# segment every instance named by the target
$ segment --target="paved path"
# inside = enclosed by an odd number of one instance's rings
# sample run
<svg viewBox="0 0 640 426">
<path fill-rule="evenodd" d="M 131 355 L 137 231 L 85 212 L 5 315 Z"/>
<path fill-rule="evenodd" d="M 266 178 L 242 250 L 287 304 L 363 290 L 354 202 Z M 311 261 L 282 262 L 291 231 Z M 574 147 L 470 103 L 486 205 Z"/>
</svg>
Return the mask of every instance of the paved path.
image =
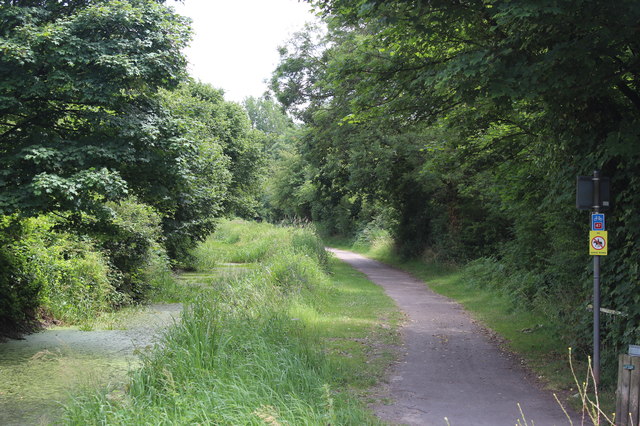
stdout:
<svg viewBox="0 0 640 426">
<path fill-rule="evenodd" d="M 483 329 L 472 321 L 459 304 L 436 294 L 421 281 L 406 273 L 354 253 L 335 249 L 329 249 L 339 258 L 367 275 L 370 280 L 383 287 L 407 316 L 407 323 L 402 329 L 405 350 L 404 359 L 392 368 L 388 388 L 391 405 L 379 405 L 374 408 L 379 417 L 394 424 L 425 425 L 446 425 L 445 416 L 452 426 L 514 426 L 521 417 L 517 404 L 521 405 L 529 425 L 543 426 L 568 425 L 568 420 L 550 393 L 541 390 L 527 378 L 526 373 L 516 361 L 500 350 Z M 573 425 L 581 424 L 580 419 L 574 418 Z"/>
</svg>

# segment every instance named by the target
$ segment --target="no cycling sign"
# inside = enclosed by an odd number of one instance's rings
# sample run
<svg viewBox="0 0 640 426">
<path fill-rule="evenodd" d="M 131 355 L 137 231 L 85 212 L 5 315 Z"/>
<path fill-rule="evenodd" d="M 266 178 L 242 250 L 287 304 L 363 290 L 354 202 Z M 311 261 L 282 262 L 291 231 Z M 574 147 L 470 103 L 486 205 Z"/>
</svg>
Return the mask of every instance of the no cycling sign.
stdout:
<svg viewBox="0 0 640 426">
<path fill-rule="evenodd" d="M 589 242 L 590 240 L 589 249 L 589 254 L 599 256 L 606 256 L 608 249 L 608 238 L 607 231 L 590 231 L 589 236 Z"/>
</svg>

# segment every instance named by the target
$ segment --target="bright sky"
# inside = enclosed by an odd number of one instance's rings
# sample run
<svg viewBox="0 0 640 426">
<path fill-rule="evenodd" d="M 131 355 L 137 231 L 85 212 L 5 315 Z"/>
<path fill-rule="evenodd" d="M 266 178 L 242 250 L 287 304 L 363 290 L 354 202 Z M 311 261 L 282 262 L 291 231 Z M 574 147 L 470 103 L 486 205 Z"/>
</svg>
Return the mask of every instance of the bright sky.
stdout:
<svg viewBox="0 0 640 426">
<path fill-rule="evenodd" d="M 279 60 L 277 47 L 285 44 L 292 34 L 302 29 L 304 23 L 313 21 L 314 17 L 307 2 L 295 0 L 185 0 L 183 4 L 170 2 L 177 12 L 191 18 L 194 35 L 191 45 L 186 52 L 190 63 L 189 71 L 192 76 L 225 91 L 225 99 L 238 102 L 249 96 L 261 96 L 267 88 L 265 81 L 269 79 Z"/>
</svg>

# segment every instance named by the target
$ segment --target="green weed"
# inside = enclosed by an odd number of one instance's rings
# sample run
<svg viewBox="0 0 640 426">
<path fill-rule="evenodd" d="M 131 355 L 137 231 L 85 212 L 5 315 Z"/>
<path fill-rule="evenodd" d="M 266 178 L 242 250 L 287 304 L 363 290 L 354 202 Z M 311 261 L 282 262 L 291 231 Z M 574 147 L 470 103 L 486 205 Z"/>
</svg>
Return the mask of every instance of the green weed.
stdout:
<svg viewBox="0 0 640 426">
<path fill-rule="evenodd" d="M 365 395 L 368 388 L 378 381 L 394 355 L 393 344 L 397 343 L 398 312 L 382 290 L 342 263 L 329 260 L 321 242 L 309 228 L 289 228 L 235 221 L 222 223 L 220 230 L 194 252 L 199 269 L 175 280 L 173 290 L 198 288 L 199 294 L 184 312 L 180 321 L 168 331 L 156 348 L 144 356 L 142 368 L 134 373 L 127 387 L 80 395 L 67 407 L 66 422 L 76 424 L 380 424 L 352 393 Z M 220 264 L 252 261 L 255 267 L 240 266 L 243 272 L 236 274 L 219 274 Z M 327 275 L 327 267 L 335 273 Z M 201 258 L 210 255 L 216 260 Z"/>
<path fill-rule="evenodd" d="M 113 284 L 116 280 L 115 273 L 108 260 L 92 240 L 55 229 L 56 221 L 52 216 L 38 216 L 40 217 L 21 220 L 5 217 L 0 218 L 0 244 L 0 319 L 8 320 L 24 319 L 26 312 L 38 310 L 45 316 L 76 324 L 93 319 L 98 312 L 108 311 L 114 306 L 122 303 L 127 299 L 124 295 L 117 293 Z"/>
</svg>

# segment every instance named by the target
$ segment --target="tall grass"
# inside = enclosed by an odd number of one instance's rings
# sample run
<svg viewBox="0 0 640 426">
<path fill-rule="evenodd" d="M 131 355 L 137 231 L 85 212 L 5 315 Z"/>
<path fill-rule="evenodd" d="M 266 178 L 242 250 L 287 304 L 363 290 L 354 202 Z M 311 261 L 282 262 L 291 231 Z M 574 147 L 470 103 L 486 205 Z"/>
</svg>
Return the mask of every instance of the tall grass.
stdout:
<svg viewBox="0 0 640 426">
<path fill-rule="evenodd" d="M 376 420 L 349 395 L 338 390 L 334 363 L 327 361 L 316 327 L 304 318 L 317 316 L 325 298 L 334 291 L 325 270 L 328 260 L 321 242 L 309 228 L 279 228 L 271 225 L 229 221 L 213 236 L 195 251 L 195 267 L 210 269 L 217 263 L 240 262 L 261 262 L 261 267 L 248 269 L 246 274 L 232 277 L 222 277 L 210 287 L 203 288 L 200 297 L 185 310 L 180 321 L 166 333 L 160 344 L 144 356 L 142 368 L 134 373 L 127 388 L 80 395 L 66 410 L 66 422 L 70 424 L 268 424 L 272 425 L 289 424 L 378 424 Z"/>
</svg>

